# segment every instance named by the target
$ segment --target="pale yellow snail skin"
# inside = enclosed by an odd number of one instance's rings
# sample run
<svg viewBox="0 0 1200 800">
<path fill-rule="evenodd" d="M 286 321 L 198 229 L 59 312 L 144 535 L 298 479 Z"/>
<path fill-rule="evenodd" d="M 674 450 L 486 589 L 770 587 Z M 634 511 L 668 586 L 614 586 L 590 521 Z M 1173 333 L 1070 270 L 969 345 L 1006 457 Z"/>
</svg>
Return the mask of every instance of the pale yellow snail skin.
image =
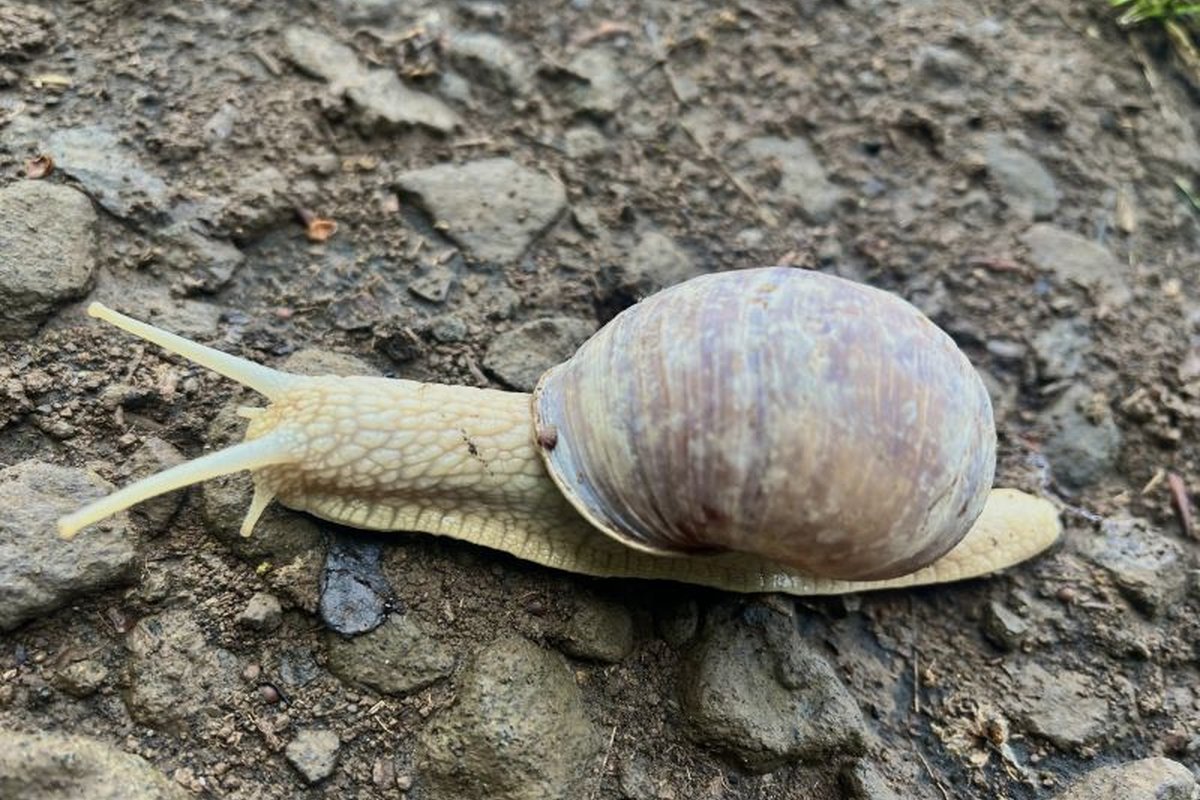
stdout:
<svg viewBox="0 0 1200 800">
<path fill-rule="evenodd" d="M 594 576 L 662 579 L 710 586 L 736 592 L 781 592 L 798 595 L 834 594 L 941 583 L 988 574 L 1028 559 L 1051 545 L 1061 532 L 1057 512 L 1050 502 L 1012 489 L 984 489 L 979 500 L 982 510 L 963 538 L 946 553 L 901 575 L 879 580 L 843 580 L 817 575 L 745 552 L 671 555 L 598 531 L 562 493 L 563 476 L 546 469 L 559 432 L 535 425 L 530 394 L 370 377 L 312 377 L 287 374 L 204 346 L 92 303 L 88 313 L 254 389 L 269 400 L 267 407 L 240 410 L 249 420 L 245 441 L 136 482 L 59 520 L 59 530 L 64 537 L 135 504 L 168 491 L 240 470 L 251 470 L 256 491 L 240 531 L 247 536 L 270 501 L 342 524 L 377 531 L 413 531 L 454 537 L 553 568 Z"/>
</svg>

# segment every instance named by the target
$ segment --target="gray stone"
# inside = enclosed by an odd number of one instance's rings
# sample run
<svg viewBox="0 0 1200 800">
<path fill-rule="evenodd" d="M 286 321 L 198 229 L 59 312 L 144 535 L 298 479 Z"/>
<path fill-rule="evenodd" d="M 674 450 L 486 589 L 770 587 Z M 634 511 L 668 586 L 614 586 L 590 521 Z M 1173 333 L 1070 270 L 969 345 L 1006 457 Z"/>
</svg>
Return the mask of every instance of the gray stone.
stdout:
<svg viewBox="0 0 1200 800">
<path fill-rule="evenodd" d="M 1084 359 L 1092 347 L 1092 341 L 1086 325 L 1077 319 L 1069 318 L 1057 320 L 1037 335 L 1033 342 L 1040 376 L 1043 381 L 1051 382 L 1075 377 L 1081 370 Z"/>
<path fill-rule="evenodd" d="M 263 632 L 270 632 L 276 630 L 282 622 L 282 608 L 280 602 L 275 596 L 268 593 L 259 592 L 254 594 L 240 613 L 237 621 L 241 625 L 252 630 Z"/>
<path fill-rule="evenodd" d="M 792 619 L 759 604 L 739 609 L 731 606 L 714 609 L 681 677 L 681 700 L 689 737 L 720 752 L 751 772 L 765 773 L 797 761 L 812 762 L 864 752 L 866 731 L 858 706 L 820 653 L 801 637 Z"/>
<path fill-rule="evenodd" d="M 53 157 L 57 169 L 77 180 L 95 201 L 116 216 L 126 219 L 139 214 L 158 215 L 166 212 L 169 199 L 169 189 L 163 179 L 147 170 L 130 150 L 123 146 L 115 133 L 101 126 L 86 126 L 56 131 L 49 136 L 46 149 Z"/>
<path fill-rule="evenodd" d="M 559 638 L 563 650 L 570 656 L 616 664 L 625 659 L 632 651 L 634 643 L 632 616 L 626 606 L 615 602 L 583 597 L 577 601 L 577 609 L 567 623 Z"/>
<path fill-rule="evenodd" d="M 1187 767 L 1175 761 L 1160 757 L 1154 757 L 1093 769 L 1052 800 L 1192 800 L 1196 790 L 1196 779 Z"/>
<path fill-rule="evenodd" d="M 1094 394 L 1085 384 L 1074 384 L 1045 413 L 1046 426 L 1051 432 L 1042 449 L 1056 478 L 1067 487 L 1074 490 L 1081 490 L 1097 483 L 1109 473 L 1115 464 L 1121 448 L 1123 437 L 1106 403 L 1096 401 Z"/>
<path fill-rule="evenodd" d="M 922 45 L 917 51 L 914 61 L 918 70 L 923 77 L 944 85 L 953 86 L 962 83 L 964 77 L 968 77 L 973 61 L 960 51 L 935 45 Z"/>
<path fill-rule="evenodd" d="M 0 14 L 0 60 L 16 60 L 28 58 L 34 53 L 47 47 L 56 40 L 56 17 L 52 12 L 30 4 L 13 2 L 7 3 Z"/>
<path fill-rule="evenodd" d="M 414 277 L 409 283 L 408 288 L 410 292 L 418 297 L 433 303 L 441 303 L 445 301 L 455 280 L 455 274 L 450 268 L 443 266 L 436 266 L 429 269 L 422 274 Z"/>
<path fill-rule="evenodd" d="M 208 292 L 216 292 L 227 285 L 244 260 L 242 252 L 230 242 L 211 237 L 202 231 L 200 226 L 190 222 L 183 222 L 163 228 L 158 235 L 163 248 L 162 263 L 185 276 L 186 289 Z"/>
<path fill-rule="evenodd" d="M 298 688 L 308 685 L 325 673 L 318 664 L 313 653 L 309 650 L 304 648 L 297 648 L 280 654 L 278 664 L 278 672 L 281 683 L 285 686 L 292 688 Z"/>
<path fill-rule="evenodd" d="M 783 139 L 772 137 L 750 139 L 741 146 L 737 162 L 743 177 L 758 186 L 764 186 L 767 199 L 783 207 L 798 207 L 810 222 L 819 223 L 829 219 L 842 196 L 841 190 L 829 181 L 824 168 L 804 139 Z"/>
<path fill-rule="evenodd" d="M 984 156 L 989 174 L 995 182 L 1006 204 L 1025 218 L 1044 219 L 1052 216 L 1058 207 L 1059 195 L 1054 179 L 1039 161 L 1022 150 L 1009 145 L 1002 135 L 992 134 L 984 138 Z"/>
<path fill-rule="evenodd" d="M 1002 649 L 1008 651 L 1016 649 L 1021 643 L 1029 632 L 1029 623 L 1023 619 L 1002 603 L 995 601 L 991 601 L 984 607 L 983 629 L 986 636 L 995 644 Z"/>
<path fill-rule="evenodd" d="M 392 594 L 391 587 L 380 567 L 382 548 L 381 543 L 362 540 L 343 534 L 337 534 L 328 549 L 320 584 L 320 598 L 319 611 L 322 619 L 331 630 L 346 635 L 358 634 L 377 628 L 383 621 L 388 601 Z"/>
<path fill-rule="evenodd" d="M 141 724 L 177 735 L 189 733 L 189 726 L 202 717 L 216 717 L 228 712 L 241 687 L 240 671 L 236 658 L 226 650 L 208 643 L 197 619 L 188 610 L 178 609 L 140 619 L 126 638 L 126 646 L 131 651 L 124 700 L 132 718 Z"/>
<path fill-rule="evenodd" d="M 447 648 L 424 631 L 410 615 L 392 614 L 374 631 L 350 638 L 331 634 L 326 640 L 329 670 L 347 683 L 367 687 L 385 694 L 403 695 L 419 690 L 449 675 L 454 665 L 453 655 Z"/>
<path fill-rule="evenodd" d="M 1086 538 L 1080 548 L 1084 556 L 1108 572 L 1119 589 L 1133 604 L 1146 614 L 1153 615 L 1177 606 L 1187 594 L 1189 579 L 1189 562 L 1182 548 L 1162 532 L 1151 527 L 1144 520 L 1118 517 L 1105 519 L 1101 525 L 1100 535 Z"/>
<path fill-rule="evenodd" d="M 456 705 L 440 713 L 418 736 L 416 759 L 428 800 L 486 796 L 492 800 L 539 800 L 552 797 L 580 797 L 593 778 L 604 741 L 584 711 L 580 690 L 563 657 L 520 638 L 502 638 L 483 649 L 459 680 Z"/>
<path fill-rule="evenodd" d="M 517 260 L 528 248 L 536 236 L 548 227 L 565 209 L 566 195 L 563 186 L 551 177 L 524 167 L 508 158 L 490 158 L 459 165 L 447 164 L 404 173 L 398 177 L 399 186 L 405 191 L 417 196 L 425 209 L 437 223 L 444 225 L 446 234 L 480 260 L 506 264 Z"/>
<path fill-rule="evenodd" d="M 67 800 L 71 798 L 87 798 L 91 800 L 188 800 L 189 794 L 142 758 L 122 751 L 92 738 L 51 733 L 21 733 L 0 729 L 0 796 L 7 798 L 38 798 L 42 800 Z"/>
<path fill-rule="evenodd" d="M 56 671 L 52 680 L 54 686 L 72 697 L 83 698 L 95 693 L 108 679 L 110 671 L 101 663 L 90 658 L 73 662 Z"/>
<path fill-rule="evenodd" d="M 338 16 L 344 23 L 355 25 L 386 25 L 393 21 L 396 14 L 405 8 L 407 4 L 398 0 L 335 0 L 333 5 Z"/>
<path fill-rule="evenodd" d="M 1035 266 L 1052 274 L 1060 281 L 1079 285 L 1097 291 L 1103 303 L 1120 306 L 1129 301 L 1132 296 L 1125 274 L 1125 267 L 1104 247 L 1079 235 L 1045 223 L 1032 225 L 1020 238 L 1030 252 L 1030 258 Z"/>
<path fill-rule="evenodd" d="M 440 133 L 448 133 L 461 126 L 461 119 L 458 114 L 441 100 L 431 95 L 411 89 L 393 72 L 385 70 L 371 70 L 356 83 L 347 89 L 347 97 L 360 108 L 363 113 L 365 127 L 374 132 L 385 132 L 415 126 L 421 126 Z"/>
<path fill-rule="evenodd" d="M 528 322 L 497 336 L 490 342 L 483 360 L 483 366 L 510 387 L 523 391 L 532 391 L 537 381 L 546 370 L 570 357 L 595 330 L 594 324 L 586 320 L 563 317 L 552 317 Z"/>
<path fill-rule="evenodd" d="M 846 792 L 845 800 L 899 800 L 899 797 L 887 783 L 876 768 L 865 759 L 861 759 L 843 770 L 840 775 L 840 781 Z"/>
<path fill-rule="evenodd" d="M 645 297 L 669 286 L 675 285 L 699 274 L 700 270 L 694 264 L 690 255 L 676 244 L 670 237 L 655 231 L 647 231 L 640 236 L 622 268 L 622 288 L 638 297 Z"/>
<path fill-rule="evenodd" d="M 1016 341 L 1005 339 L 991 339 L 986 342 L 987 352 L 998 360 L 1013 363 L 1018 363 L 1022 361 L 1026 353 L 1025 345 Z"/>
<path fill-rule="evenodd" d="M 273 227 L 287 223 L 294 214 L 294 200 L 290 195 L 288 179 L 276 166 L 268 165 L 249 172 L 239 177 L 229 194 L 221 199 L 219 211 L 215 216 L 214 227 L 229 236 L 241 239 L 257 236 Z"/>
<path fill-rule="evenodd" d="M 96 213 L 87 197 L 68 187 L 36 181 L 22 181 L 0 190 L 0 339 L 31 335 L 56 308 L 71 300 L 84 296 L 92 280 L 95 264 Z"/>
<path fill-rule="evenodd" d="M 505 285 L 489 284 L 475 295 L 476 306 L 484 311 L 488 319 L 495 320 L 510 319 L 521 305 L 521 297 L 512 289 Z"/>
<path fill-rule="evenodd" d="M 284 43 L 290 60 L 303 71 L 310 75 L 324 80 L 332 84 L 335 91 L 356 83 L 365 71 L 354 50 L 325 34 L 299 26 L 290 26 L 283 32 Z"/>
<path fill-rule="evenodd" d="M 524 95 L 531 91 L 533 71 L 527 62 L 501 38 L 489 33 L 453 32 L 445 38 L 446 55 L 457 69 L 498 90 Z"/>
<path fill-rule="evenodd" d="M 420 125 L 442 133 L 450 132 L 462 123 L 458 114 L 436 97 L 411 89 L 392 70 L 367 68 L 361 63 L 353 50 L 322 33 L 294 25 L 284 31 L 284 42 L 291 60 L 304 71 L 330 83 L 330 90 L 337 95 L 343 94 L 360 109 L 365 127 L 380 132 Z"/>
<path fill-rule="evenodd" d="M 316 784 L 332 775 L 337 764 L 341 742 L 336 733 L 325 730 L 304 729 L 298 732 L 294 739 L 285 747 L 285 754 L 287 759 L 308 784 Z"/>
<path fill-rule="evenodd" d="M 628 83 L 611 52 L 605 48 L 590 48 L 582 51 L 572 59 L 567 68 L 578 80 L 569 95 L 569 101 L 577 110 L 601 117 L 611 116 L 620 110 L 628 90 Z"/>
<path fill-rule="evenodd" d="M 1013 696 L 1024 723 L 1029 731 L 1066 750 L 1084 746 L 1095 741 L 1102 735 L 1109 720 L 1109 707 L 1107 701 L 1093 693 L 1094 682 L 1086 675 L 1068 669 L 1057 669 L 1052 673 L 1036 663 L 1027 663 L 1016 673 L 1017 688 Z"/>
<path fill-rule="evenodd" d="M 137 573 L 137 553 L 129 533 L 127 515 L 121 514 L 87 528 L 69 542 L 58 535 L 56 519 L 114 490 L 111 485 L 86 471 L 29 460 L 0 471 L 0 601 L 0 630 L 12 630 L 24 622 L 61 607 L 80 594 L 134 581 Z"/>
<path fill-rule="evenodd" d="M 442 343 L 458 343 L 466 340 L 469 333 L 467 323 L 461 318 L 454 315 L 448 315 L 437 318 L 431 325 L 430 332 L 434 339 Z"/>
<path fill-rule="evenodd" d="M 609 147 L 608 139 L 601 132 L 591 125 L 581 125 L 569 129 L 564 135 L 563 145 L 568 157 L 575 159 L 591 159 L 603 154 Z"/>
</svg>

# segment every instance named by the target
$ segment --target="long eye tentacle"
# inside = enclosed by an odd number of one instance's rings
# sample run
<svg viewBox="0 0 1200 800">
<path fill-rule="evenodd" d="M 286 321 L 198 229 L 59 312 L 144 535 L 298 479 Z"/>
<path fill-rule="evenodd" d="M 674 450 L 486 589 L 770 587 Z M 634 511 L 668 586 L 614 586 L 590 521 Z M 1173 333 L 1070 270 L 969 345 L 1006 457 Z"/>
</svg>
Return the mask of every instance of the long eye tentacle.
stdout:
<svg viewBox="0 0 1200 800">
<path fill-rule="evenodd" d="M 129 333 L 158 345 L 169 351 L 195 362 L 256 391 L 274 401 L 301 382 L 301 378 L 206 346 L 119 313 L 97 302 L 92 302 L 86 311 L 90 316 L 99 318 Z"/>
<path fill-rule="evenodd" d="M 285 429 L 279 429 L 259 438 L 240 443 L 173 467 L 165 471 L 142 479 L 59 519 L 58 528 L 61 536 L 70 539 L 83 528 L 143 501 L 176 489 L 235 472 L 255 469 L 296 460 L 296 443 L 293 436 Z M 247 520 L 250 527 L 271 498 L 265 492 L 260 499 L 256 491 L 256 498 Z"/>
</svg>

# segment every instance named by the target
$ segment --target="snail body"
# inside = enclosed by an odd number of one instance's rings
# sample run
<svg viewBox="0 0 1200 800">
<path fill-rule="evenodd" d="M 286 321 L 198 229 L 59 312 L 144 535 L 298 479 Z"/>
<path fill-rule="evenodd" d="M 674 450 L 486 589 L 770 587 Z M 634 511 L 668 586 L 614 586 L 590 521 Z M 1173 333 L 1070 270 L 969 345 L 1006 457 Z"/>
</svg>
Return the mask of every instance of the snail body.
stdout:
<svg viewBox="0 0 1200 800">
<path fill-rule="evenodd" d="M 533 394 L 368 377 L 298 377 L 222 353 L 92 304 L 88 312 L 264 393 L 270 405 L 242 411 L 250 419 L 244 442 L 141 480 L 59 521 L 63 536 L 159 493 L 245 468 L 253 471 L 255 495 L 241 529 L 246 536 L 271 500 L 328 520 L 364 529 L 424 532 L 461 538 L 556 568 L 594 575 L 672 579 L 734 590 L 817 594 L 937 582 L 991 572 L 1034 555 L 1058 538 L 1059 522 L 1049 502 L 1012 490 L 992 489 L 996 439 L 987 392 L 954 342 L 914 308 L 894 295 L 830 276 L 780 267 L 702 276 L 648 298 L 618 315 L 566 362 L 547 371 Z"/>
</svg>

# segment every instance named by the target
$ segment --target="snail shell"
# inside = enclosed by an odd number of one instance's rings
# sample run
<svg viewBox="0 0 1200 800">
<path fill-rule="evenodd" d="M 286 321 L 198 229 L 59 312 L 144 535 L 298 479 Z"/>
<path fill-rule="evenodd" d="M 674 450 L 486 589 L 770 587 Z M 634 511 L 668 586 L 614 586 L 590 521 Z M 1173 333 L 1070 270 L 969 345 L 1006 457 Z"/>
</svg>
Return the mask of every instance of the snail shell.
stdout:
<svg viewBox="0 0 1200 800">
<path fill-rule="evenodd" d="M 624 311 L 589 340 L 570 360 L 547 371 L 533 394 L 534 415 L 543 454 L 550 475 L 577 510 L 595 526 L 632 547 L 666 554 L 729 550 L 753 553 L 812 574 L 844 579 L 880 579 L 909 573 L 934 561 L 962 539 L 983 508 L 994 475 L 996 438 L 990 399 L 978 374 L 951 339 L 913 306 L 894 295 L 836 277 L 788 268 L 764 268 L 702 276 L 657 294 Z"/>
</svg>

